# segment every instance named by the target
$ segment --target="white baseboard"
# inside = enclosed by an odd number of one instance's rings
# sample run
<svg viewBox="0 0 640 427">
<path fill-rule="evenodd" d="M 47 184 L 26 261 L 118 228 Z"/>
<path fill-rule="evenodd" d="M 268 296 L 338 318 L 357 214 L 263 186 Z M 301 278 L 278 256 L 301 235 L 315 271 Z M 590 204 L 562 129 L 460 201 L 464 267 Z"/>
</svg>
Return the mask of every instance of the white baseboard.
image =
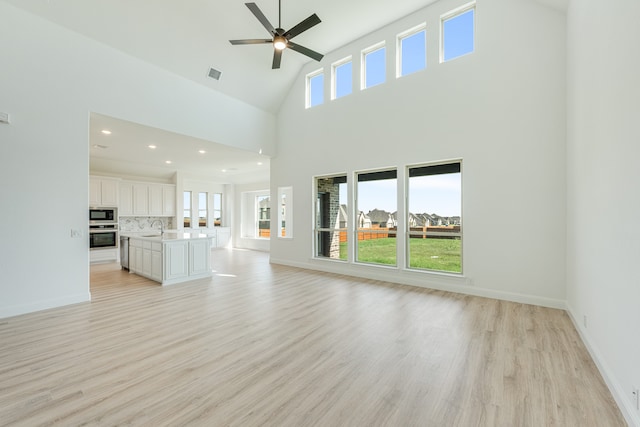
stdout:
<svg viewBox="0 0 640 427">
<path fill-rule="evenodd" d="M 597 347 L 593 343 L 588 333 L 576 317 L 573 309 L 567 303 L 567 312 L 597 368 L 602 376 L 618 406 L 629 426 L 640 427 L 640 416 L 633 406 L 624 389 L 612 373 L 601 353 Z"/>
<path fill-rule="evenodd" d="M 20 315 L 64 306 L 74 304 L 91 301 L 91 295 L 89 291 L 85 293 L 78 294 L 57 298 L 38 301 L 27 304 L 4 307 L 0 307 L 0 319 L 16 316 Z"/>
<path fill-rule="evenodd" d="M 395 283 L 430 289 L 453 292 L 470 295 L 559 309 L 566 310 L 566 304 L 564 300 L 555 299 L 531 295 L 507 292 L 477 287 L 472 284 L 470 280 L 464 277 L 448 274 L 413 272 L 407 271 L 399 275 L 397 270 L 386 267 L 370 266 L 355 266 L 350 264 L 348 267 L 334 261 L 314 260 L 318 262 L 303 263 L 271 258 L 270 263 L 301 268 L 375 280 L 380 280 Z"/>
</svg>

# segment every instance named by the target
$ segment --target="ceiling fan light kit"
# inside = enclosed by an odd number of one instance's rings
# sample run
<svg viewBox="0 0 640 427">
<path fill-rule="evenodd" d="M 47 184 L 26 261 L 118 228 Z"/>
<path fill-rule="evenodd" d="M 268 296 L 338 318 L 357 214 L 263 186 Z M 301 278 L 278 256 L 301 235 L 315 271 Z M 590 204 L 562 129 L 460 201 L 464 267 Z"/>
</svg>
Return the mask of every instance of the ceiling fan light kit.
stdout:
<svg viewBox="0 0 640 427">
<path fill-rule="evenodd" d="M 319 17 L 315 13 L 299 23 L 287 31 L 281 28 L 281 1 L 279 0 L 279 15 L 278 28 L 274 28 L 255 3 L 244 3 L 248 8 L 271 35 L 271 39 L 252 39 L 230 40 L 231 45 L 264 44 L 272 44 L 274 48 L 274 54 L 272 68 L 276 69 L 280 68 L 281 56 L 284 49 L 289 48 L 315 60 L 320 61 L 324 55 L 292 42 L 291 39 L 321 22 Z"/>
</svg>

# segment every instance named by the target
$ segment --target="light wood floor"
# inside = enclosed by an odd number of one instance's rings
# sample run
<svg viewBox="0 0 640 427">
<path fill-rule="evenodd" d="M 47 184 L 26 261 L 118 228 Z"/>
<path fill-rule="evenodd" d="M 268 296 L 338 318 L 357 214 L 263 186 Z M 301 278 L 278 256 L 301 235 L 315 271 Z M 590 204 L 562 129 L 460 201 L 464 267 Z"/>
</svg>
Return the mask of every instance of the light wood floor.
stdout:
<svg viewBox="0 0 640 427">
<path fill-rule="evenodd" d="M 91 267 L 93 302 L 0 320 L 0 425 L 30 426 L 49 425 L 256 426 L 622 426 L 626 424 L 565 312 L 557 310 L 269 265 L 266 253 L 221 250 L 213 252 L 214 278 L 164 287 L 120 270 L 115 264 Z"/>
</svg>

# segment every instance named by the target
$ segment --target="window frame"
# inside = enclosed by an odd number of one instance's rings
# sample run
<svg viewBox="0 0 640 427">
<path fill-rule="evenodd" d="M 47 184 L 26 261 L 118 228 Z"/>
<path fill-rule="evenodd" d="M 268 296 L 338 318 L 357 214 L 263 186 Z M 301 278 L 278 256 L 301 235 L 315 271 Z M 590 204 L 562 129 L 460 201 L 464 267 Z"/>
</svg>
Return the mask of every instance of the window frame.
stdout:
<svg viewBox="0 0 640 427">
<path fill-rule="evenodd" d="M 387 62 L 386 41 L 383 40 L 361 51 L 361 77 L 360 81 L 361 85 L 361 90 L 367 89 L 384 84 L 387 80 L 387 73 L 386 66 Z M 385 51 L 384 70 L 384 79 L 382 82 L 369 86 L 366 85 L 366 72 L 367 74 L 366 65 L 366 59 L 367 55 L 368 55 L 382 49 L 386 50 Z"/>
<path fill-rule="evenodd" d="M 476 1 L 472 1 L 450 11 L 440 16 L 440 38 L 439 43 L 440 47 L 439 58 L 439 63 L 445 63 L 471 54 L 476 51 L 476 33 L 477 29 L 476 20 L 477 13 L 476 6 Z M 473 9 L 473 48 L 470 52 L 445 60 L 444 43 L 444 26 L 445 22 L 463 14 Z"/>
<path fill-rule="evenodd" d="M 350 54 L 349 56 L 331 64 L 331 100 L 335 100 L 349 95 L 353 93 L 353 58 Z M 351 91 L 348 93 L 337 97 L 337 69 L 351 62 L 352 68 L 351 77 L 350 81 L 351 85 Z"/>
<path fill-rule="evenodd" d="M 183 219 L 182 217 L 183 228 L 193 228 L 193 217 L 192 219 L 193 207 L 192 205 L 193 201 L 193 192 L 190 190 L 184 190 L 183 193 Z M 188 209 L 184 207 L 186 202 L 185 198 L 188 193 L 189 197 L 189 204 L 188 202 L 189 207 Z M 188 217 L 189 225 L 187 226 L 185 221 Z M 185 215 L 188 210 L 188 216 Z"/>
<path fill-rule="evenodd" d="M 436 274 L 448 274 L 456 276 L 464 276 L 464 237 L 462 224 L 464 220 L 463 191 L 463 160 L 459 158 L 433 162 L 422 163 L 407 165 L 405 168 L 405 199 L 405 216 L 404 220 L 405 226 L 404 234 L 405 238 L 405 264 L 404 268 L 408 271 L 421 272 Z M 460 183 L 460 231 L 457 233 L 460 240 L 460 272 L 423 268 L 411 267 L 411 250 L 410 245 L 412 236 L 422 235 L 422 232 L 415 232 L 411 231 L 409 217 L 410 213 L 410 202 L 411 186 L 410 188 L 411 169 L 423 168 L 451 165 L 456 163 L 459 165 Z M 430 235 L 434 236 L 452 235 L 453 233 L 446 232 L 446 234 L 435 232 Z"/>
<path fill-rule="evenodd" d="M 379 174 L 394 172 L 396 184 L 395 189 L 395 211 L 398 212 L 398 205 L 397 201 L 399 188 L 398 185 L 398 167 L 393 167 L 356 171 L 354 174 L 354 190 L 353 207 L 350 212 L 353 216 L 353 232 L 352 236 L 354 244 L 353 254 L 354 258 L 354 263 L 362 265 L 369 265 L 387 268 L 399 269 L 397 240 L 398 238 L 398 229 L 396 226 L 395 264 L 388 264 L 363 261 L 359 259 L 359 234 L 361 233 L 357 221 L 359 214 L 359 196 L 360 188 L 359 183 L 361 182 L 359 178 L 362 175 Z M 390 234 L 388 228 L 384 230 L 377 230 L 372 228 L 366 233 L 377 234 Z"/>
<path fill-rule="evenodd" d="M 256 193 L 254 199 L 255 203 L 254 207 L 255 223 L 255 230 L 254 235 L 256 239 L 270 239 L 271 221 L 271 195 L 268 193 Z M 261 211 L 260 204 L 261 198 L 267 198 L 269 205 L 266 209 L 268 215 L 268 219 L 261 218 Z M 265 222 L 268 221 L 269 225 L 268 227 L 263 229 L 269 230 L 269 236 L 265 237 L 261 236 L 260 229 L 261 231 L 260 224 L 261 222 Z"/>
<path fill-rule="evenodd" d="M 307 74 L 305 80 L 306 80 L 305 95 L 305 108 L 308 109 L 324 104 L 324 67 Z M 322 85 L 322 99 L 319 103 L 312 105 L 312 80 L 320 76 L 323 78 Z"/>
<path fill-rule="evenodd" d="M 223 193 L 215 192 L 211 194 L 212 198 L 212 215 L 213 223 L 214 227 L 222 226 L 223 224 L 222 216 L 223 210 Z M 218 216 L 220 219 L 220 223 L 216 225 L 216 219 Z M 219 206 L 216 205 L 216 195 L 219 200 Z M 215 214 L 218 213 L 218 215 Z"/>
<path fill-rule="evenodd" d="M 209 224 L 209 193 L 200 191 L 198 192 L 197 209 L 198 228 L 207 228 Z M 200 222 L 202 217 L 201 214 L 204 210 L 204 217 L 205 223 L 203 227 Z M 200 204 L 201 198 L 204 194 L 204 200 L 205 204 L 204 209 Z"/>
<path fill-rule="evenodd" d="M 345 173 L 337 173 L 335 174 L 321 175 L 313 177 L 313 222 L 312 226 L 313 234 L 312 243 L 313 247 L 312 258 L 322 260 L 340 262 L 345 263 L 350 261 L 349 248 L 349 233 L 350 221 L 348 217 L 351 212 L 350 202 L 348 194 L 349 192 L 349 174 Z M 346 211 L 347 219 L 345 227 L 334 227 L 322 227 L 318 226 L 319 222 L 318 216 L 319 208 L 319 201 L 318 180 L 335 179 L 336 178 L 344 179 L 344 183 L 347 187 L 346 206 Z M 322 256 L 318 254 L 320 245 L 319 237 L 320 233 L 336 233 L 345 233 L 347 241 L 347 253 L 346 258 L 334 258 L 330 256 Z M 341 210 L 339 194 L 338 195 L 338 210 Z"/>
<path fill-rule="evenodd" d="M 413 74 L 417 72 L 425 70 L 427 67 L 427 27 L 426 22 L 424 22 L 400 33 L 396 37 L 396 78 L 404 77 L 408 75 Z M 407 74 L 402 74 L 402 41 L 421 32 L 424 32 L 424 41 L 425 45 L 424 60 L 424 67 L 420 69 Z"/>
</svg>

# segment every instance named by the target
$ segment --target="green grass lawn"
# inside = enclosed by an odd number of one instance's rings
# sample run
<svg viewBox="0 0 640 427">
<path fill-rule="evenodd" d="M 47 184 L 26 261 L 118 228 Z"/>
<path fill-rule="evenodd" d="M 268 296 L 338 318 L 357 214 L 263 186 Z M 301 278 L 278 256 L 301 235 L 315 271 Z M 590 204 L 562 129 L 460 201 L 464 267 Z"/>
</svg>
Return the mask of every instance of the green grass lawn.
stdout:
<svg viewBox="0 0 640 427">
<path fill-rule="evenodd" d="M 410 267 L 414 268 L 461 273 L 461 240 L 449 239 L 431 239 L 410 239 Z M 396 238 L 387 238 L 383 239 L 358 241 L 358 261 L 363 262 L 377 263 L 387 265 L 396 265 Z M 347 260 L 347 250 L 346 243 L 341 243 L 340 250 L 340 259 Z"/>
</svg>

